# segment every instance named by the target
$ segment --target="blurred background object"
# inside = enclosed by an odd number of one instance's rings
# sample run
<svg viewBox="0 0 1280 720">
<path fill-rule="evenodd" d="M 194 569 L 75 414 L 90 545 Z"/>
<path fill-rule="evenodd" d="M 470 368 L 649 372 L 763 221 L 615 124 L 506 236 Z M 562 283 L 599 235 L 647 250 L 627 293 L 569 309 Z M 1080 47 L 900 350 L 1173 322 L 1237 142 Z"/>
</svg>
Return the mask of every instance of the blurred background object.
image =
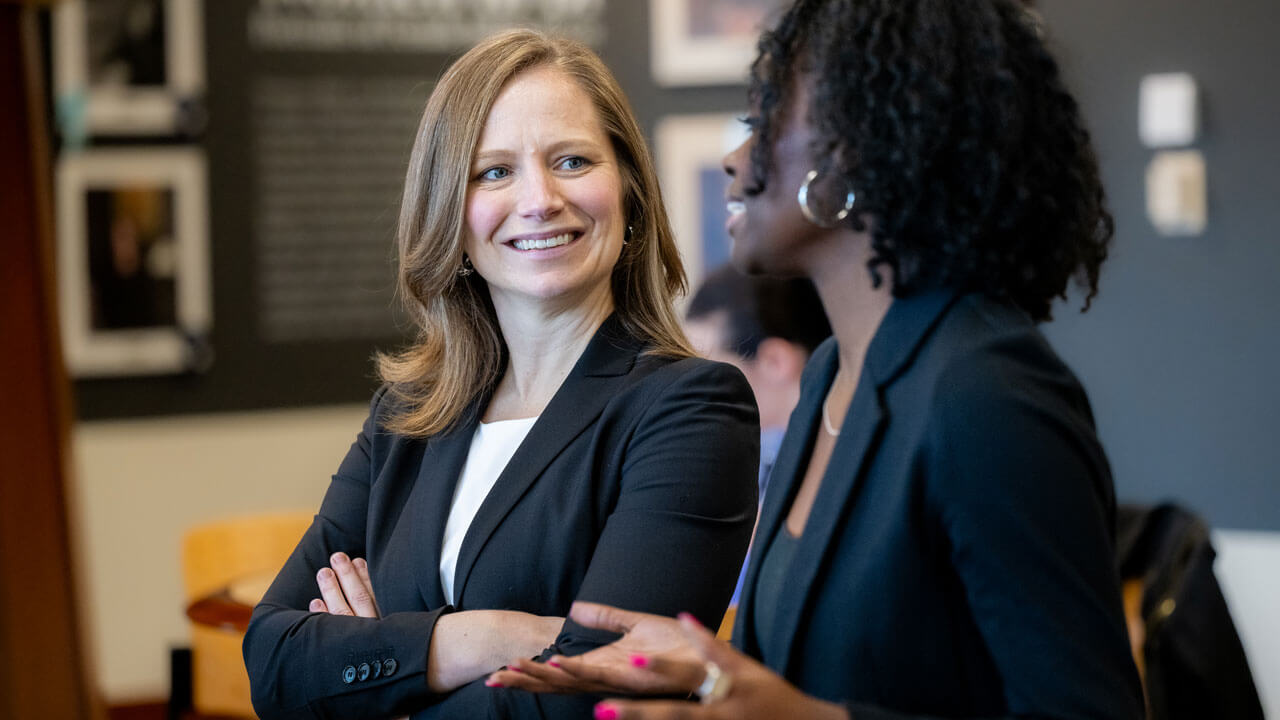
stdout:
<svg viewBox="0 0 1280 720">
<path fill-rule="evenodd" d="M 311 523 L 314 513 L 304 511 L 231 517 L 201 524 L 188 530 L 183 539 L 182 555 L 183 581 L 188 616 L 191 620 L 191 672 L 192 708 L 202 716 L 254 717 L 247 674 L 241 648 L 250 613 Z"/>
<path fill-rule="evenodd" d="M 1152 720 L 1188 720 L 1211 717 L 1221 720 L 1263 720 L 1263 713 L 1248 661 L 1214 571 L 1215 552 L 1208 526 L 1194 514 L 1172 503 L 1150 506 L 1121 505 L 1117 519 L 1117 567 L 1123 582 L 1124 602 L 1132 649 L 1147 699 L 1148 717 Z"/>
<path fill-rule="evenodd" d="M 83 615 L 84 603 L 82 566 L 77 565 L 74 540 L 83 537 L 73 523 L 74 498 L 69 498 L 67 470 L 72 416 L 56 321 L 51 187 L 42 52 L 37 3 L 0 2 L 0 226 L 6 234 L 0 244 L 0 334 L 4 339 L 4 352 L 0 354 L 0 717 L 21 720 L 40 718 L 102 718 L 99 690 L 87 662 Z"/>
</svg>

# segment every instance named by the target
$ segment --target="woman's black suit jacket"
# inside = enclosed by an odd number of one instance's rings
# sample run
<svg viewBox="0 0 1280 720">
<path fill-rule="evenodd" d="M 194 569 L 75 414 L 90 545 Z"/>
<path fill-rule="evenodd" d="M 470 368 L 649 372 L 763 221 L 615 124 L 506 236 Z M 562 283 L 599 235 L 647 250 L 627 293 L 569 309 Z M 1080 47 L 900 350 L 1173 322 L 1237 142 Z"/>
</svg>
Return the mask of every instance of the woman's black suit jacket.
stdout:
<svg viewBox="0 0 1280 720">
<path fill-rule="evenodd" d="M 755 606 L 762 557 L 784 523 L 821 424 L 821 407 L 837 366 L 837 347 L 830 340 L 811 358 L 766 494 L 734 632 L 734 643 L 809 693 L 847 706 L 856 720 L 919 717 L 1143 718 L 1143 698 L 1130 654 L 1113 560 L 1114 497 L 1111 477 L 1084 391 L 1023 312 L 977 295 L 935 292 L 894 301 L 870 345 L 856 391 L 786 579 L 778 608 Z M 756 632 L 758 613 L 774 613 L 767 654 Z"/>
<path fill-rule="evenodd" d="M 564 617 L 576 598 L 668 615 L 689 610 L 708 623 L 717 623 L 731 595 L 755 520 L 759 431 L 753 395 L 742 374 L 732 366 L 694 358 L 675 361 L 651 355 L 612 318 L 603 325 L 493 486 L 466 534 L 456 566 L 454 605 L 447 606 L 439 582 L 439 553 L 453 493 L 485 398 L 454 429 L 424 441 L 386 433 L 379 422 L 392 409 L 390 396 L 379 390 L 365 425 L 334 477 L 314 522 L 254 612 L 243 646 L 256 708 L 262 718 L 364 718 L 423 711 L 416 718 L 590 717 L 591 698 L 544 696 L 484 687 L 481 679 L 444 696 L 429 693 L 425 678 L 428 645 L 436 618 L 450 610 L 503 609 Z M 382 619 L 351 618 L 306 612 L 309 599 L 319 596 L 315 576 L 336 550 L 367 559 Z M 577 654 L 609 641 L 613 636 L 567 623 L 548 653 Z"/>
</svg>

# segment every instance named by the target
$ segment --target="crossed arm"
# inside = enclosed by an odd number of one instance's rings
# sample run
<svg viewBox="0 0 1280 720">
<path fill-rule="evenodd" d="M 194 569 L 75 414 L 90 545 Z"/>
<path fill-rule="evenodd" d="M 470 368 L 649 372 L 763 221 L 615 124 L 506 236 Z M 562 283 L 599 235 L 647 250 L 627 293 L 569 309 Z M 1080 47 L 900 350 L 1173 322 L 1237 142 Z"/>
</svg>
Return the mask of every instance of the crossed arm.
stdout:
<svg viewBox="0 0 1280 720">
<path fill-rule="evenodd" d="M 736 718 L 747 708 L 763 717 L 794 713 L 817 720 L 847 720 L 847 714 L 842 707 L 806 696 L 771 670 L 718 640 L 689 614 L 676 619 L 583 602 L 575 604 L 572 616 L 581 625 L 623 634 L 620 640 L 576 657 L 553 656 L 548 664 L 527 660 L 551 644 L 565 619 L 498 610 L 465 611 L 446 615 L 438 621 L 429 652 L 427 682 L 433 691 L 446 692 L 492 672 L 486 684 L 495 687 L 512 687 L 545 692 L 626 692 L 678 694 L 691 692 L 703 679 L 707 662 L 714 662 L 733 678 L 735 693 L 727 701 L 704 707 L 682 702 L 646 702 L 604 701 L 597 706 L 595 717 L 658 720 Z M 366 561 L 340 552 L 331 555 L 331 565 L 316 574 L 321 597 L 311 600 L 309 611 L 377 619 L 380 615 Z"/>
<path fill-rule="evenodd" d="M 564 618 L 539 616 L 523 612 L 499 610 L 472 610 L 446 614 L 437 621 L 429 645 L 426 678 L 429 689 L 437 693 L 448 692 L 501 668 L 511 656 L 533 657 L 553 643 L 564 622 Z M 367 564 L 363 558 L 350 559 L 345 553 L 337 552 L 330 557 L 330 566 L 317 571 L 317 582 L 321 596 L 310 601 L 309 610 L 313 612 L 368 618 L 382 617 L 373 592 Z"/>
<path fill-rule="evenodd" d="M 605 634 L 588 632 L 561 619 L 500 610 L 451 611 L 448 607 L 381 612 L 369 587 L 368 568 L 335 551 L 361 555 L 370 550 L 366 521 L 371 503 L 404 506 L 410 483 L 386 485 L 380 495 L 371 494 L 372 438 L 386 437 L 374 425 L 376 406 L 367 426 L 333 480 L 316 521 L 257 610 L 246 637 L 245 652 L 258 711 L 263 718 L 388 717 L 419 711 L 425 717 L 453 717 L 473 715 L 571 717 L 591 702 L 573 698 L 549 699 L 485 688 L 480 680 L 513 658 L 555 653 L 576 654 L 609 641 Z M 590 547 L 590 560 L 573 595 L 663 612 L 687 609 L 708 620 L 720 611 L 731 590 L 753 515 L 758 426 L 747 386 L 739 374 L 725 367 L 702 365 L 658 374 L 646 388 L 635 431 L 627 436 L 617 500 L 610 507 L 606 525 Z M 395 654 L 395 673 L 345 682 L 343 670 Z M 704 552 L 682 553 L 672 562 L 670 547 L 697 547 Z M 380 599 L 392 608 L 417 605 L 388 596 Z"/>
</svg>

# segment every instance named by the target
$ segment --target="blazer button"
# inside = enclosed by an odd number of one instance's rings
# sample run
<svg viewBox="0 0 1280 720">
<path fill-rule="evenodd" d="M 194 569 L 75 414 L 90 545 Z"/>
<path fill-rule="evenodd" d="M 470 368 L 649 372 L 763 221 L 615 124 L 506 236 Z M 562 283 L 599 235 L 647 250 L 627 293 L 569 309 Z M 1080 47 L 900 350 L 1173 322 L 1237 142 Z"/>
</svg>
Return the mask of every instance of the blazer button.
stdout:
<svg viewBox="0 0 1280 720">
<path fill-rule="evenodd" d="M 362 682 L 368 680 L 371 673 L 371 669 L 369 663 L 361 663 L 358 667 L 358 680 Z"/>
<path fill-rule="evenodd" d="M 397 661 L 393 658 L 389 658 L 382 661 L 382 674 L 389 677 L 395 673 L 398 667 Z"/>
<path fill-rule="evenodd" d="M 378 660 L 374 660 L 371 664 L 372 671 L 371 678 L 376 679 L 380 677 L 382 673 L 382 663 Z"/>
<path fill-rule="evenodd" d="M 342 679 L 345 684 L 350 684 L 356 680 L 356 667 L 349 665 L 343 669 Z"/>
</svg>

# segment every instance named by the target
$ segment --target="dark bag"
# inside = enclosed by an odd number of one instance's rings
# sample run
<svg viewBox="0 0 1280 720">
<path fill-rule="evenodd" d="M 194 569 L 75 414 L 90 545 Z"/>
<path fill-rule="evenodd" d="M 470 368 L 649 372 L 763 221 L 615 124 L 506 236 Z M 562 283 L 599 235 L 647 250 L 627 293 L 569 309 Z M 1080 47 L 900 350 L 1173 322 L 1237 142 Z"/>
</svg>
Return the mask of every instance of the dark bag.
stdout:
<svg viewBox="0 0 1280 720">
<path fill-rule="evenodd" d="M 1246 657 L 1213 570 L 1214 551 L 1206 524 L 1199 517 L 1171 503 L 1151 507 L 1121 506 L 1117 514 L 1117 560 L 1121 578 L 1140 578 L 1144 581 L 1141 609 L 1146 631 L 1144 650 L 1149 717 L 1155 720 L 1263 720 L 1263 713 Z"/>
</svg>

